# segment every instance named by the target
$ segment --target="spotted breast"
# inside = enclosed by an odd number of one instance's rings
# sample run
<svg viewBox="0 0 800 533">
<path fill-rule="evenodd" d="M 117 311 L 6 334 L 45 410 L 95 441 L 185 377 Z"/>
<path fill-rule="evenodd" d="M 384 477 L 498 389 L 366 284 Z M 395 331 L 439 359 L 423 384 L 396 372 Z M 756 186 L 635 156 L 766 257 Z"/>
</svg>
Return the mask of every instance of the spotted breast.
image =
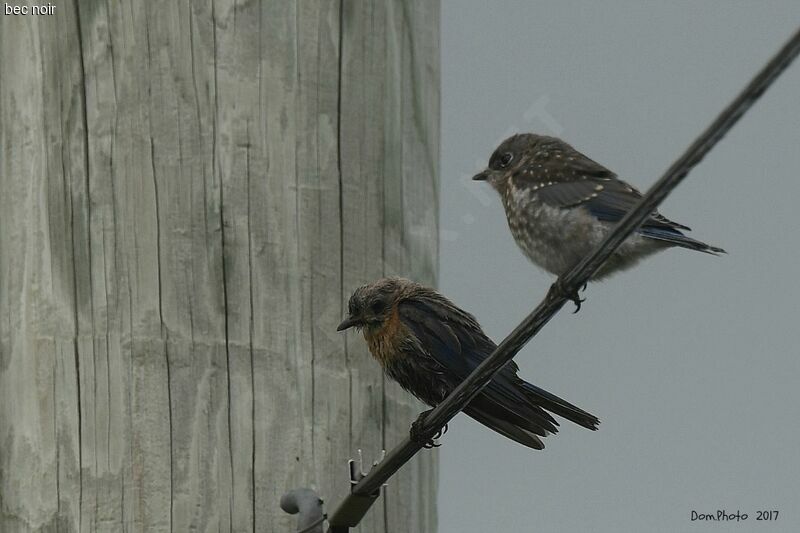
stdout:
<svg viewBox="0 0 800 533">
<path fill-rule="evenodd" d="M 506 213 L 508 225 L 513 237 L 528 258 L 535 264 L 549 272 L 560 275 L 579 262 L 604 236 L 603 228 L 598 226 L 590 216 L 581 209 L 566 210 L 548 205 L 540 200 L 536 190 L 527 186 L 517 187 L 512 178 L 501 196 Z"/>
</svg>

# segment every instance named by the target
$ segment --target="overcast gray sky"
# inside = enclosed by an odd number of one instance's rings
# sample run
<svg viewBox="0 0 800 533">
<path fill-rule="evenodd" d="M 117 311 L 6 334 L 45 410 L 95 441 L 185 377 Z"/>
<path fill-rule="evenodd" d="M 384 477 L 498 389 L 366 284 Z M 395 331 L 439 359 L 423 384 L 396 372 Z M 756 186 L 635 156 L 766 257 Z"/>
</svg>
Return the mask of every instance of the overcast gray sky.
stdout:
<svg viewBox="0 0 800 533">
<path fill-rule="evenodd" d="M 728 256 L 719 257 L 673 249 L 646 260 L 638 269 L 589 286 L 582 312 L 571 316 L 568 305 L 517 358 L 523 377 L 601 417 L 600 430 L 593 433 L 564 421 L 560 434 L 547 438 L 542 453 L 526 449 L 459 415 L 443 441 L 439 501 L 440 533 L 500 531 L 697 532 L 800 532 L 800 341 L 798 272 L 800 175 L 800 66 L 797 62 L 660 208 L 666 216 L 693 228 L 692 236 L 727 249 Z M 474 314 L 498 342 L 541 300 L 553 278 L 529 264 L 511 239 L 499 200 L 486 184 L 469 182 L 502 138 L 517 130 L 556 134 L 644 191 L 709 123 L 800 24 L 800 1 L 575 2 L 444 0 L 442 10 L 442 92 L 441 291 Z M 749 514 L 746 523 L 691 523 L 691 510 L 710 514 L 718 509 Z M 758 510 L 779 510 L 776 523 L 756 522 Z"/>
</svg>

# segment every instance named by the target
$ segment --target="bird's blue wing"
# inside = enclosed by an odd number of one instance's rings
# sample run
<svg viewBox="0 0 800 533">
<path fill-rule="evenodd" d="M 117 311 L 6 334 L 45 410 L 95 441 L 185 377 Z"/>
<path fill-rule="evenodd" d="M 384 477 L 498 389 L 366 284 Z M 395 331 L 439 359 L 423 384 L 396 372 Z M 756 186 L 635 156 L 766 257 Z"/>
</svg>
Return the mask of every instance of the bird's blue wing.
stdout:
<svg viewBox="0 0 800 533">
<path fill-rule="evenodd" d="M 473 317 L 452 307 L 432 300 L 418 298 L 399 302 L 398 313 L 403 324 L 409 328 L 428 354 L 440 365 L 462 381 L 496 348 L 496 344 L 484 334 Z M 515 377 L 518 367 L 511 361 L 497 376 L 507 379 Z"/>
<path fill-rule="evenodd" d="M 618 222 L 640 201 L 642 195 L 636 188 L 621 180 L 612 172 L 566 144 L 560 142 L 550 146 L 546 146 L 532 159 L 514 173 L 512 179 L 517 186 L 526 188 L 543 202 L 552 206 L 562 208 L 583 207 L 593 216 L 602 221 L 609 222 Z M 654 211 L 643 224 L 642 229 L 650 227 L 682 236 L 681 230 L 689 230 L 690 228 L 672 221 Z"/>
<path fill-rule="evenodd" d="M 600 422 L 595 416 L 546 391 L 526 382 L 517 376 L 518 366 L 511 360 L 500 370 L 479 394 L 468 403 L 463 412 L 496 431 L 526 446 L 536 449 L 545 447 L 540 438 L 557 431 L 558 422 L 546 411 L 551 412 L 589 429 L 595 430 Z M 413 356 L 425 357 L 432 361 L 442 374 L 451 380 L 452 388 L 461 382 L 496 349 L 495 343 L 485 335 L 474 317 L 455 306 L 432 290 L 429 294 L 401 301 L 398 305 L 398 315 L 401 321 L 410 331 L 418 344 Z"/>
<path fill-rule="evenodd" d="M 616 179 L 587 178 L 576 181 L 539 181 L 531 180 L 530 188 L 535 188 L 534 193 L 542 202 L 555 207 L 564 208 L 583 207 L 593 216 L 599 220 L 607 222 L 618 222 L 630 211 L 635 207 L 642 197 L 640 192 L 623 181 Z M 681 230 L 691 230 L 686 226 L 675 222 L 654 211 L 643 224 L 642 229 L 650 227 L 670 232 L 676 235 L 682 235 Z"/>
<path fill-rule="evenodd" d="M 403 323 L 416 337 L 425 353 L 435 361 L 454 381 L 454 386 L 464 380 L 496 347 L 495 343 L 484 334 L 472 316 L 451 305 L 431 299 L 415 299 L 401 302 L 398 306 L 399 317 Z M 517 376 L 518 367 L 512 360 L 503 368 L 470 404 L 477 412 L 475 417 L 502 419 L 541 436 L 556 432 L 557 422 L 542 408 L 532 402 L 525 382 Z"/>
</svg>

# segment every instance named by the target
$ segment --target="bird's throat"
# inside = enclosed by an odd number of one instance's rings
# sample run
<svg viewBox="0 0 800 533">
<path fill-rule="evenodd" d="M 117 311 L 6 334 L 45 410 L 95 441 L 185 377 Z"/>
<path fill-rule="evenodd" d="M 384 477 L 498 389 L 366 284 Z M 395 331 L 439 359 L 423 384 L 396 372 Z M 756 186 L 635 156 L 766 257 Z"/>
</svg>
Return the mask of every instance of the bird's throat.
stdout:
<svg viewBox="0 0 800 533">
<path fill-rule="evenodd" d="M 403 326 L 396 312 L 390 315 L 381 325 L 364 328 L 363 334 L 372 355 L 384 368 L 400 355 L 399 344 L 405 336 Z"/>
</svg>

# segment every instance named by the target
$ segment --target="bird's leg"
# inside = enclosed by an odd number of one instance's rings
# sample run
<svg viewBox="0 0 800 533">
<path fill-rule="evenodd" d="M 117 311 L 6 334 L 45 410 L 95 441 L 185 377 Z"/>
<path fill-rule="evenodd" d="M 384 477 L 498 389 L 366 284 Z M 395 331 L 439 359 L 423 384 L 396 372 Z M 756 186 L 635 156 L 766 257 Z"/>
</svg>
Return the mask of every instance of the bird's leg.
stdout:
<svg viewBox="0 0 800 533">
<path fill-rule="evenodd" d="M 564 297 L 572 301 L 576 308 L 573 314 L 577 313 L 581 308 L 581 304 L 585 299 L 580 298 L 577 289 L 570 291 L 565 288 L 560 278 L 559 278 L 554 285 L 555 290 L 557 296 Z M 586 285 L 584 283 L 584 290 Z"/>
<path fill-rule="evenodd" d="M 435 434 L 430 435 L 430 428 L 426 433 L 424 427 L 427 416 L 433 409 L 429 409 L 421 413 L 418 417 L 412 424 L 410 430 L 410 439 L 415 442 L 422 444 L 424 448 L 428 449 L 440 447 L 442 445 L 433 441 L 443 435 L 446 430 L 447 425 L 443 428 L 439 429 Z"/>
</svg>

